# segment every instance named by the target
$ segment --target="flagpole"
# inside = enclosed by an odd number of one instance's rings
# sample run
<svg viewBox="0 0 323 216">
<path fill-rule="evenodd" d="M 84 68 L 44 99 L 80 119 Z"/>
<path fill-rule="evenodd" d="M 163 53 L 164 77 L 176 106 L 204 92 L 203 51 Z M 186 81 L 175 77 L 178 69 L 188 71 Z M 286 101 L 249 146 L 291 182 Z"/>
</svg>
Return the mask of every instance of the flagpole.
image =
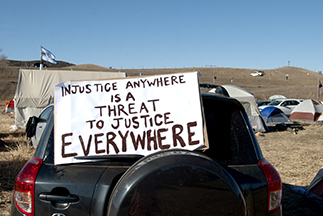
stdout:
<svg viewBox="0 0 323 216">
<path fill-rule="evenodd" d="M 318 81 L 317 94 L 317 100 L 320 101 L 320 90 L 321 86 L 320 79 L 320 71 L 318 71 Z"/>
<path fill-rule="evenodd" d="M 318 77 L 318 81 L 317 92 L 317 99 L 319 102 L 319 84 L 320 82 Z"/>
<path fill-rule="evenodd" d="M 320 81 L 320 76 L 322 73 L 322 71 L 318 71 L 319 77 L 319 102 L 320 100 L 320 96 L 321 90 L 320 90 L 322 87 L 322 85 Z"/>
<path fill-rule="evenodd" d="M 42 46 L 40 46 L 40 61 L 39 70 L 42 70 L 43 69 L 42 58 Z"/>
</svg>

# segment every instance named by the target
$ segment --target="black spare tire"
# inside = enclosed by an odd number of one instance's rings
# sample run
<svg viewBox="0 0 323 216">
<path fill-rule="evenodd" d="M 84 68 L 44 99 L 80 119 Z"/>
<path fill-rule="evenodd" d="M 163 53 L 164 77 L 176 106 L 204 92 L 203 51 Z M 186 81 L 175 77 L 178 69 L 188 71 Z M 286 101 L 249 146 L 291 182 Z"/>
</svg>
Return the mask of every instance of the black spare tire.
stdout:
<svg viewBox="0 0 323 216">
<path fill-rule="evenodd" d="M 116 215 L 120 216 L 131 215 L 204 215 L 246 215 L 246 209 L 245 201 L 239 187 L 230 174 L 211 158 L 201 153 L 183 150 L 168 150 L 149 155 L 136 162 L 127 170 L 117 183 L 111 195 L 108 205 L 108 215 L 112 216 Z"/>
</svg>

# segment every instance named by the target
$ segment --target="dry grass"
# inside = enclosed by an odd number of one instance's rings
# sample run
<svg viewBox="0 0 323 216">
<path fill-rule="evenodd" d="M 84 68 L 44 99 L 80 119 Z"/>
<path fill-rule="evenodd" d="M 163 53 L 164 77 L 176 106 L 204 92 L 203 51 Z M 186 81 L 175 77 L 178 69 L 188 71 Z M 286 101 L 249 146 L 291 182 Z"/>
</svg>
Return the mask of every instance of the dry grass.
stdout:
<svg viewBox="0 0 323 216">
<path fill-rule="evenodd" d="M 27 141 L 22 129 L 14 132 L 10 131 L 12 129 L 11 126 L 14 125 L 14 115 L 10 113 L 6 114 L 3 111 L 5 106 L 2 103 L 0 106 L 0 139 L 5 143 L 5 147 L 0 147 L 0 215 L 9 215 L 10 208 L 11 204 L 11 200 L 15 179 L 17 175 L 23 166 L 32 156 L 34 152 L 33 148 L 27 145 Z"/>
<path fill-rule="evenodd" d="M 10 206 L 11 204 L 11 200 L 15 179 L 17 175 L 23 166 L 31 157 L 33 155 L 34 149 L 26 144 L 26 142 L 22 141 L 13 141 L 15 140 L 21 140 L 25 139 L 21 137 L 19 138 L 15 137 L 12 141 L 8 141 L 12 138 L 8 137 L 2 141 L 6 142 L 6 147 L 0 147 L 0 215 L 9 215 Z"/>
<path fill-rule="evenodd" d="M 278 171 L 284 183 L 299 186 L 308 186 L 318 171 L 319 171 L 323 164 L 322 153 L 323 146 L 322 145 L 322 136 L 323 126 L 319 124 L 301 127 L 304 129 L 299 130 L 297 134 L 293 134 L 291 131 L 287 131 L 267 133 L 257 137 L 259 143 L 266 159 L 274 165 Z"/>
<path fill-rule="evenodd" d="M 323 164 L 322 153 L 323 147 L 322 142 L 323 134 L 322 136 L 323 124 L 314 124 L 301 127 L 297 134 L 295 134 L 288 130 L 279 132 L 274 132 L 262 134 L 261 136 L 257 136 L 258 141 L 262 150 L 264 156 L 268 161 L 272 163 L 279 173 L 283 183 L 283 211 L 284 215 L 323 215 L 323 210 L 314 203 L 308 200 L 301 195 L 290 189 L 290 185 L 307 187 L 311 182 Z"/>
<path fill-rule="evenodd" d="M 9 113 L 5 114 L 3 113 L 4 111 L 5 106 L 4 104 L 0 104 L 0 112 L 2 113 L 1 116 L 0 120 L 1 120 L 0 128 L 0 132 L 5 133 L 9 132 L 11 128 L 12 124 L 13 126 L 15 122 L 14 118 L 15 119 L 14 113 Z"/>
</svg>

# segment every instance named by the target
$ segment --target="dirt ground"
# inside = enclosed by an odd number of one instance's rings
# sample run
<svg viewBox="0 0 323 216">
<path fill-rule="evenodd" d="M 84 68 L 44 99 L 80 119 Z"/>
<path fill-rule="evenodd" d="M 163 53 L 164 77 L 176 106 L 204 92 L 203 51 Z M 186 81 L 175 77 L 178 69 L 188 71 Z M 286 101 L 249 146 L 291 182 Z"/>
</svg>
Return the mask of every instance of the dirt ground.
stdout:
<svg viewBox="0 0 323 216">
<path fill-rule="evenodd" d="M 313 202 L 305 198 L 301 195 L 292 190 L 290 186 L 296 186 L 307 187 L 311 182 L 317 173 L 323 165 L 322 156 L 323 147 L 322 142 L 322 135 L 323 125 L 319 124 L 312 124 L 314 125 L 301 126 L 299 131 L 295 134 L 290 130 L 265 133 L 257 136 L 258 141 L 262 150 L 264 157 L 271 163 L 272 163 L 279 173 L 283 183 L 283 211 L 284 215 L 323 215 L 323 209 Z"/>
<path fill-rule="evenodd" d="M 301 125 L 296 135 L 290 130 L 259 134 L 256 136 L 261 147 L 264 157 L 273 164 L 280 174 L 283 182 L 283 215 L 323 215 L 323 210 L 318 205 L 292 190 L 290 186 L 299 186 L 306 187 L 309 185 L 316 174 L 323 165 L 323 159 L 322 155 L 323 149 L 322 141 L 323 135 L 323 125 L 319 124 L 313 124 L 309 125 Z M 280 69 L 265 70 L 265 76 L 261 77 L 251 77 L 250 73 L 256 69 L 196 68 L 170 69 L 160 70 L 156 69 L 134 70 L 121 70 L 132 76 L 138 76 L 141 71 L 146 75 L 168 73 L 186 71 L 199 71 L 203 75 L 199 78 L 201 83 L 220 84 L 230 84 L 237 85 L 246 89 L 253 93 L 257 100 L 267 100 L 269 96 L 276 94 L 284 95 L 289 98 L 316 99 L 320 99 L 320 91 L 317 87 L 319 75 L 315 72 L 293 67 L 278 68 Z M 11 144 L 19 142 L 26 143 L 25 136 L 15 132 L 10 131 L 12 125 L 14 125 L 14 118 L 13 114 L 7 114 L 3 113 L 5 102 L 13 98 L 15 89 L 17 82 L 19 68 L 5 66 L 1 69 L 0 63 L 0 138 L 7 143 Z M 11 176 L 11 179 L 0 177 L 0 215 L 9 215 L 9 211 L 11 203 L 11 197 L 13 185 L 8 185 L 7 181 L 14 181 L 15 177 Z M 5 160 L 10 160 L 6 156 L 10 151 L 3 147 L 0 147 L 0 164 Z M 83 70 L 81 69 L 94 70 L 93 66 L 72 66 L 73 70 Z M 287 72 L 289 75 L 289 80 L 284 79 Z M 113 69 L 105 69 L 105 71 L 113 71 Z M 71 66 L 64 69 L 71 69 Z"/>
</svg>

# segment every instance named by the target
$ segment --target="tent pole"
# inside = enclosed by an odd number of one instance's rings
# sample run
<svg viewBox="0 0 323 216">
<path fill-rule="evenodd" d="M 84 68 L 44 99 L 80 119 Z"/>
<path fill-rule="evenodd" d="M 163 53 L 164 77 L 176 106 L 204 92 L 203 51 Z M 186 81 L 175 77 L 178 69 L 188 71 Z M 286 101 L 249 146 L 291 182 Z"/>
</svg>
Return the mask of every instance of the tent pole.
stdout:
<svg viewBox="0 0 323 216">
<path fill-rule="evenodd" d="M 42 58 L 42 46 L 40 46 L 40 61 L 39 70 L 42 70 L 43 69 Z"/>
</svg>

